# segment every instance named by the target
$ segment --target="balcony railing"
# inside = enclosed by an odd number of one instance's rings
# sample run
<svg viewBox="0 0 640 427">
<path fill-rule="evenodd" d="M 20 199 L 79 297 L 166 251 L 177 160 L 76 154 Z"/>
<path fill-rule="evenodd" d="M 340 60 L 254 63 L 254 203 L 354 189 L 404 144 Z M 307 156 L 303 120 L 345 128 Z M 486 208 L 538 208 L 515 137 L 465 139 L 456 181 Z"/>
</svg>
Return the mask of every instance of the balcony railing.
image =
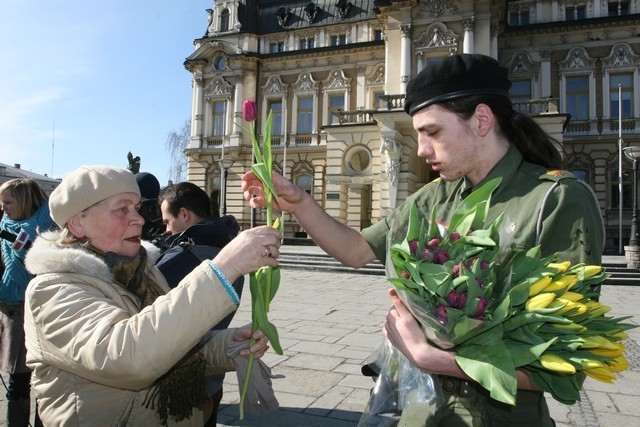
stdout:
<svg viewBox="0 0 640 427">
<path fill-rule="evenodd" d="M 590 133 L 591 129 L 591 122 L 582 120 L 583 121 L 570 121 L 566 128 L 566 133 L 573 134 L 581 134 L 579 133 L 585 134 Z"/>
<path fill-rule="evenodd" d="M 622 130 L 623 132 L 627 132 L 634 131 L 636 128 L 636 120 L 634 119 L 623 119 L 622 122 Z M 620 122 L 619 120 L 610 119 L 610 131 L 611 131 L 615 132 L 619 130 Z"/>
<path fill-rule="evenodd" d="M 203 146 L 203 148 L 215 148 L 222 147 L 225 137 L 223 136 L 212 136 L 208 137 L 204 137 Z"/>
<path fill-rule="evenodd" d="M 339 111 L 331 112 L 332 118 L 331 123 L 334 124 L 344 125 L 351 124 L 372 124 L 376 122 L 373 118 L 373 114 L 377 110 L 350 110 L 348 111 Z"/>
<path fill-rule="evenodd" d="M 401 94 L 394 95 L 380 95 L 380 110 L 386 110 L 390 111 L 393 110 L 404 109 L 405 95 Z"/>
<path fill-rule="evenodd" d="M 526 115 L 551 114 L 558 113 L 558 98 L 545 98 L 547 99 L 524 100 L 513 101 L 513 108 L 514 110 Z"/>
</svg>

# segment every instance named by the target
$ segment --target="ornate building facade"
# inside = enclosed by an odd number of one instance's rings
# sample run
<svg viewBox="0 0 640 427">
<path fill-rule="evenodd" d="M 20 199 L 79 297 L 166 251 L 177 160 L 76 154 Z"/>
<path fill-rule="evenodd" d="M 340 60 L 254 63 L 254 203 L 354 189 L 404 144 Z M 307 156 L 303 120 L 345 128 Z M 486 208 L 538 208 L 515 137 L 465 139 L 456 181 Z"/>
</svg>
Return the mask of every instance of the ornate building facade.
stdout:
<svg viewBox="0 0 640 427">
<path fill-rule="evenodd" d="M 269 110 L 273 117 L 271 138 L 276 169 L 309 192 L 334 218 L 358 230 L 380 219 L 417 189 L 437 176 L 416 154 L 417 140 L 409 117 L 402 111 L 406 83 L 424 68 L 446 56 L 457 53 L 480 53 L 492 56 L 509 69 L 513 84 L 511 95 L 517 109 L 531 115 L 557 140 L 567 168 L 589 183 L 596 192 L 607 229 L 607 252 L 615 253 L 621 241 L 628 241 L 632 209 L 632 161 L 619 156 L 619 130 L 623 130 L 623 146 L 640 145 L 640 96 L 638 73 L 640 62 L 640 6 L 637 1 L 569 0 L 535 1 L 387 1 L 343 0 L 305 1 L 239 0 L 214 2 L 203 37 L 195 41 L 195 50 L 184 63 L 193 76 L 192 132 L 187 155 L 189 180 L 205 188 L 215 199 L 220 212 L 233 214 L 244 227 L 263 222 L 263 212 L 251 210 L 240 193 L 240 177 L 252 164 L 251 138 L 243 131 L 242 102 L 255 97 L 261 110 L 256 124 L 258 139 Z M 304 237 L 304 231 L 291 220 L 285 222 L 286 237 Z"/>
</svg>

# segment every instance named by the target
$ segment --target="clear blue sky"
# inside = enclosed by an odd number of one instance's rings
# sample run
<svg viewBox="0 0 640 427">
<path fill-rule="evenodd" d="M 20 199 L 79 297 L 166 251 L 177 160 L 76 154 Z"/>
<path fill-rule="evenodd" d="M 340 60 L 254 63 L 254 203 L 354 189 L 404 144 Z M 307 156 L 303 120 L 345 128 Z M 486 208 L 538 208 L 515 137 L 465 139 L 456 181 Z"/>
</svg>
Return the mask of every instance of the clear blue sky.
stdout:
<svg viewBox="0 0 640 427">
<path fill-rule="evenodd" d="M 181 129 L 191 112 L 191 76 L 183 66 L 184 59 L 193 52 L 193 41 L 204 34 L 207 22 L 206 8 L 213 8 L 214 0 L 111 0 L 105 1 L 71 0 L 42 1 L 32 0 L 1 0 L 0 5 L 0 162 L 12 165 L 18 163 L 27 170 L 61 179 L 81 164 L 101 164 L 126 167 L 128 150 L 142 159 L 141 170 L 155 174 L 163 185 L 167 183 L 170 155 L 166 145 L 167 133 Z"/>
</svg>

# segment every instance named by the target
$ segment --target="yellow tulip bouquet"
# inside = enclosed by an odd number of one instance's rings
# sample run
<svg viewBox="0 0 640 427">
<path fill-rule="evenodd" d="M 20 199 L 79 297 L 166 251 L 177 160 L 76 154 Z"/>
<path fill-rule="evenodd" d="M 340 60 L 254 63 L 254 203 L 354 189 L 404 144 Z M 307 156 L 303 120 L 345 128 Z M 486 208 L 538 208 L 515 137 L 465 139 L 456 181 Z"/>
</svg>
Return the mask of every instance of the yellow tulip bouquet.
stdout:
<svg viewBox="0 0 640 427">
<path fill-rule="evenodd" d="M 537 387 L 552 394 L 560 402 L 572 404 L 578 400 L 585 374 L 601 381 L 614 382 L 617 373 L 629 367 L 623 354 L 625 331 L 636 326 L 623 322 L 630 317 L 614 318 L 605 315 L 610 309 L 598 302 L 597 286 L 607 277 L 600 266 L 576 265 L 550 257 L 542 258 L 539 246 L 526 251 L 516 251 L 500 243 L 500 225 L 503 215 L 486 225 L 491 195 L 501 182 L 497 177 L 471 193 L 456 209 L 446 230 L 439 224 L 433 212 L 429 220 L 421 218 L 416 205 L 411 206 L 406 236 L 400 243 L 390 245 L 387 274 L 401 298 L 422 326 L 428 340 L 439 348 L 455 351 L 457 363 L 466 374 L 490 392 L 491 398 L 515 406 L 517 389 L 516 368 L 528 373 Z"/>
</svg>

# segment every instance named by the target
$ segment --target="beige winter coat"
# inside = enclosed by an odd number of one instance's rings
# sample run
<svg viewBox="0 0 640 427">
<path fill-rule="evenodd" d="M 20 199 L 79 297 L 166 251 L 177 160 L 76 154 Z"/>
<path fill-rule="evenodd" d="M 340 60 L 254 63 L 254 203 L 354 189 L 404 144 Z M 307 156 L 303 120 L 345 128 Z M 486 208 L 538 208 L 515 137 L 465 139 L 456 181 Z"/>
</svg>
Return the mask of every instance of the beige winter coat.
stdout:
<svg viewBox="0 0 640 427">
<path fill-rule="evenodd" d="M 45 426 L 160 426 L 160 420 L 155 410 L 142 405 L 147 391 L 157 378 L 164 374 L 202 339 L 209 374 L 233 370 L 233 364 L 225 355 L 233 330 L 207 334 L 211 328 L 237 307 L 229 293 L 206 262 L 202 263 L 170 292 L 162 276 L 149 260 L 148 272 L 169 292 L 141 311 L 138 298 L 114 283 L 107 265 L 99 258 L 79 247 L 58 247 L 51 239 L 55 232 L 36 239 L 24 263 L 30 272 L 36 276 L 27 287 L 25 305 L 25 326 L 27 354 L 27 365 L 33 369 L 32 383 L 38 403 L 40 416 Z M 177 423 L 169 419 L 169 425 L 203 425 L 203 412 L 196 411 L 187 422 Z"/>
</svg>

